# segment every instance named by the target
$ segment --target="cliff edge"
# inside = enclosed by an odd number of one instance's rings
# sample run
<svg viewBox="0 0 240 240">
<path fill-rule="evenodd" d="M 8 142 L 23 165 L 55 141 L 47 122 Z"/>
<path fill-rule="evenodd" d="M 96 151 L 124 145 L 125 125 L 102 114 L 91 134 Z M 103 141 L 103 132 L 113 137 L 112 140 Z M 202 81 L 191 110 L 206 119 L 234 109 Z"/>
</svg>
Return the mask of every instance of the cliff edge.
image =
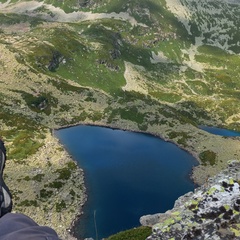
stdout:
<svg viewBox="0 0 240 240">
<path fill-rule="evenodd" d="M 240 239 L 240 162 L 236 160 L 229 161 L 228 168 L 223 171 L 214 177 L 209 179 L 205 184 L 198 188 L 193 192 L 188 193 L 182 196 L 176 201 L 173 209 L 163 213 L 145 216 L 141 217 L 140 221 L 142 225 L 148 226 L 152 226 L 152 235 L 147 238 L 147 240 L 164 239 L 211 239 Z"/>
</svg>

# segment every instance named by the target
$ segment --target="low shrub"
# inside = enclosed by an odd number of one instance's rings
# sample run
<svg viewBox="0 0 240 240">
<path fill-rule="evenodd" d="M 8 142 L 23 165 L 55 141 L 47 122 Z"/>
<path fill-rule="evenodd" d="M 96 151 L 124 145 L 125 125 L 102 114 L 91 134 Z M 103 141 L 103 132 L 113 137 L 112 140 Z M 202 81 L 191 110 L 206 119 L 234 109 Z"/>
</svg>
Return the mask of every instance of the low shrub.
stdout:
<svg viewBox="0 0 240 240">
<path fill-rule="evenodd" d="M 205 166 L 209 164 L 212 166 L 216 163 L 216 153 L 210 150 L 208 150 L 201 152 L 199 155 L 199 157 L 203 165 L 205 165 Z"/>
<path fill-rule="evenodd" d="M 140 240 L 144 240 L 150 235 L 152 231 L 150 227 L 140 226 L 142 227 L 134 228 L 129 230 L 123 231 L 111 236 L 105 240 L 107 240 Z"/>
</svg>

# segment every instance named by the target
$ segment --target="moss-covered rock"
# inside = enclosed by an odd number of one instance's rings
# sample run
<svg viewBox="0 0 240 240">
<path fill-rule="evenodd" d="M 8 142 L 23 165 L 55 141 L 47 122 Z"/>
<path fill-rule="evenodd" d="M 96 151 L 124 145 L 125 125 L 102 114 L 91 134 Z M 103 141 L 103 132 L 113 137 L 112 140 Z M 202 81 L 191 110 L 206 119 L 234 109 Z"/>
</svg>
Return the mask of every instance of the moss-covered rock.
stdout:
<svg viewBox="0 0 240 240">
<path fill-rule="evenodd" d="M 173 209 L 163 214 L 158 214 L 158 222 L 152 225 L 153 234 L 147 238 L 148 240 L 163 239 L 209 239 L 238 239 L 240 236 L 240 219 L 239 215 L 240 197 L 240 187 L 239 183 L 240 175 L 240 161 L 232 161 L 229 165 L 228 169 L 225 170 L 213 178 L 209 179 L 207 183 L 197 189 L 193 192 L 187 194 L 186 197 L 183 196 L 178 199 Z M 151 219 L 151 215 L 147 218 Z M 146 218 L 144 223 L 147 223 Z"/>
</svg>

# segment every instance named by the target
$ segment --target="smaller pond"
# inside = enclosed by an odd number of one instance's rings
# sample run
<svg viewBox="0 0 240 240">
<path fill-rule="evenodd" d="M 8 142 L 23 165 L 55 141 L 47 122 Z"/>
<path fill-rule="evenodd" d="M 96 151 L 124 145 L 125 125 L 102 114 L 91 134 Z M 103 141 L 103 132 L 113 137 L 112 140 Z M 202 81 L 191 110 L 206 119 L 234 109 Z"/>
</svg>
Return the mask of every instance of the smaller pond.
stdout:
<svg viewBox="0 0 240 240">
<path fill-rule="evenodd" d="M 60 130 L 55 132 L 56 135 L 79 165 L 84 170 L 88 199 L 83 209 L 84 213 L 74 227 L 75 236 L 79 239 L 91 237 L 98 240 L 123 230 L 129 229 L 140 225 L 139 218 L 144 215 L 164 212 L 172 208 L 176 199 L 187 192 L 192 191 L 195 187 L 189 176 L 193 166 L 198 164 L 195 158 L 172 143 L 166 142 L 159 138 L 146 134 L 130 132 L 101 127 L 91 126 L 78 126 Z"/>
<path fill-rule="evenodd" d="M 240 136 L 240 132 L 235 131 L 221 128 L 214 127 L 204 126 L 199 126 L 199 128 L 212 134 L 228 137 L 233 137 Z"/>
</svg>

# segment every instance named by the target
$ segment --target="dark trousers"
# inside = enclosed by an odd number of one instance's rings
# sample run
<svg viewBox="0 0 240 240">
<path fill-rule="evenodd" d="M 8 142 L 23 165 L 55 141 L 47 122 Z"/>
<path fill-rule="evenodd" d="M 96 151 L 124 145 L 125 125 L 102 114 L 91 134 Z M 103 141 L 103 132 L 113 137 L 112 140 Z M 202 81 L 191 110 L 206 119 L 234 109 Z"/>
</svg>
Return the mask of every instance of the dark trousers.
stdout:
<svg viewBox="0 0 240 240">
<path fill-rule="evenodd" d="M 58 236 L 54 230 L 48 227 L 44 226 L 40 226 L 30 218 L 25 215 L 16 213 L 9 213 L 0 218 L 0 240 L 59 240 Z"/>
</svg>

